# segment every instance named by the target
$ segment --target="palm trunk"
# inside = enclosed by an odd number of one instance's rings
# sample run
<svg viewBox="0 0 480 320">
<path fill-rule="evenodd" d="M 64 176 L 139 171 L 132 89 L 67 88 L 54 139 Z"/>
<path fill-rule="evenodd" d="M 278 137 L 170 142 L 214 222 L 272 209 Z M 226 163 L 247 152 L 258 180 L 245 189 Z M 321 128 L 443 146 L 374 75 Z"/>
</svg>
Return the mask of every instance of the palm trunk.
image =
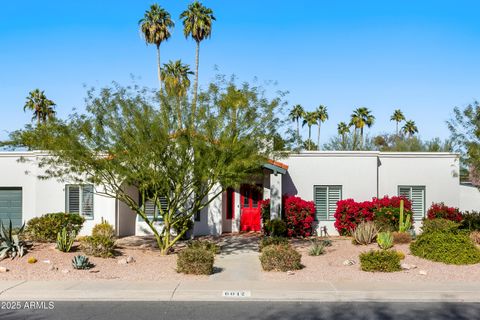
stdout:
<svg viewBox="0 0 480 320">
<path fill-rule="evenodd" d="M 399 123 L 400 122 L 396 121 L 396 135 L 398 138 L 398 127 Z"/>
<path fill-rule="evenodd" d="M 318 150 L 322 149 L 320 147 L 320 139 L 321 127 L 321 123 L 319 123 L 318 126 L 318 130 L 317 145 L 317 150 Z"/>
<path fill-rule="evenodd" d="M 360 141 L 362 149 L 364 145 L 363 131 L 363 127 L 361 127 L 360 130 Z"/>
<path fill-rule="evenodd" d="M 199 75 L 198 77 L 199 71 L 199 57 L 200 41 L 197 41 L 196 51 L 196 55 L 195 59 L 196 67 L 194 85 L 193 99 L 192 108 L 192 120 L 195 116 L 196 112 L 196 107 L 198 91 L 198 81 Z"/>
<path fill-rule="evenodd" d="M 159 88 L 161 92 L 162 87 L 161 72 L 161 68 L 160 51 L 160 45 L 157 45 L 157 66 L 158 72 Z"/>
<path fill-rule="evenodd" d="M 177 96 L 177 114 L 178 120 L 177 118 L 179 130 L 183 129 L 182 128 L 182 121 L 181 104 L 181 98 Z"/>
<path fill-rule="evenodd" d="M 311 150 L 312 149 L 311 144 L 311 126 L 309 126 L 309 150 Z"/>
<path fill-rule="evenodd" d="M 296 123 L 297 121 L 297 146 L 300 147 L 301 142 L 299 130 L 299 119 L 297 119 Z"/>
</svg>

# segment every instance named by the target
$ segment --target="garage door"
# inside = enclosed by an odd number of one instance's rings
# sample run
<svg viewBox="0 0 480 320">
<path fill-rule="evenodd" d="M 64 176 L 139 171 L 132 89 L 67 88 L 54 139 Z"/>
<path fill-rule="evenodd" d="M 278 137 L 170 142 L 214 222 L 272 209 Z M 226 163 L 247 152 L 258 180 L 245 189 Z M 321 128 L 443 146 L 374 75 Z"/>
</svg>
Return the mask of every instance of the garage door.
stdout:
<svg viewBox="0 0 480 320">
<path fill-rule="evenodd" d="M 0 220 L 2 220 L 4 224 L 8 224 L 10 219 L 12 220 L 12 224 L 16 227 L 20 227 L 22 224 L 22 188 L 10 188 L 0 187 Z"/>
</svg>

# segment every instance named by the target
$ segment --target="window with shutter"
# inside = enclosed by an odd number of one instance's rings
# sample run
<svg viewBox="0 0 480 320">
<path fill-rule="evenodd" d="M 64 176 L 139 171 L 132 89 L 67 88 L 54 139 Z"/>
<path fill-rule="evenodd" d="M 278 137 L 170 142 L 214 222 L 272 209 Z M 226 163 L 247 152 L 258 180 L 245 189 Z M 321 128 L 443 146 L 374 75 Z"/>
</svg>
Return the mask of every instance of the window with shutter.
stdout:
<svg viewBox="0 0 480 320">
<path fill-rule="evenodd" d="M 314 200 L 316 212 L 316 221 L 323 221 L 334 220 L 334 214 L 336 210 L 337 206 L 337 202 L 342 199 L 342 186 L 336 185 L 323 185 L 318 186 L 314 186 Z"/>
<path fill-rule="evenodd" d="M 94 215 L 94 189 L 93 185 L 66 185 L 65 189 L 66 199 L 66 212 L 71 213 L 79 214 L 83 216 L 87 219 L 93 219 Z"/>
<path fill-rule="evenodd" d="M 160 216 L 160 211 L 153 200 L 149 199 L 145 201 L 144 205 L 144 209 L 146 214 L 149 219 L 153 219 L 155 221 L 162 221 L 163 219 L 161 215 Z M 162 196 L 160 196 L 158 200 L 159 200 L 161 208 L 162 211 L 166 211 L 168 207 L 167 205 L 167 201 L 166 197 Z M 139 221 L 143 221 L 139 215 Z"/>
<path fill-rule="evenodd" d="M 425 217 L 425 186 L 398 186 L 398 192 L 399 196 L 404 196 L 410 200 L 412 204 L 412 208 L 414 219 L 418 221 Z"/>
</svg>

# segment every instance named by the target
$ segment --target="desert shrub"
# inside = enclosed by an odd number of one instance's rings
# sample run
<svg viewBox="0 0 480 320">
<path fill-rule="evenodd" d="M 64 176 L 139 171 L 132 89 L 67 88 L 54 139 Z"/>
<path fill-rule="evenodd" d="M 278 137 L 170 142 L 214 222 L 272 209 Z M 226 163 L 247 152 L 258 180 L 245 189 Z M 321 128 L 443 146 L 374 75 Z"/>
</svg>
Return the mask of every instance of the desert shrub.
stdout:
<svg viewBox="0 0 480 320">
<path fill-rule="evenodd" d="M 462 219 L 461 224 L 460 229 L 465 229 L 471 231 L 480 231 L 480 212 L 472 211 L 467 211 L 462 214 L 463 220 Z"/>
<path fill-rule="evenodd" d="M 441 203 L 432 203 L 431 207 L 428 209 L 427 214 L 427 218 L 430 219 L 436 219 L 441 218 L 453 221 L 458 222 L 462 221 L 462 215 L 459 210 L 458 208 L 450 207 L 446 206 L 443 202 Z"/>
<path fill-rule="evenodd" d="M 292 196 L 288 196 L 284 198 L 284 207 L 285 217 L 287 229 L 287 236 L 292 237 L 308 237 L 312 235 L 313 230 L 312 226 L 314 221 L 315 207 L 313 201 L 306 201 L 298 197 Z"/>
<path fill-rule="evenodd" d="M 400 260 L 404 260 L 405 258 L 405 253 L 401 251 L 395 251 L 398 256 Z"/>
<path fill-rule="evenodd" d="M 433 261 L 442 262 L 448 264 L 455 264 L 459 265 L 480 263 L 480 251 L 473 243 L 466 232 L 462 232 L 435 231 L 424 233 L 418 236 L 416 241 L 410 244 L 410 250 L 413 255 Z"/>
<path fill-rule="evenodd" d="M 177 272 L 182 273 L 188 274 L 205 275 L 209 275 L 213 273 L 214 258 L 214 254 L 211 250 L 207 250 L 200 247 L 196 248 L 188 247 L 187 248 L 179 252 L 177 256 Z"/>
<path fill-rule="evenodd" d="M 367 252 L 361 253 L 359 257 L 362 270 L 372 272 L 393 272 L 401 270 L 400 262 L 400 258 L 397 252 L 392 250 L 372 250 Z"/>
<path fill-rule="evenodd" d="M 115 252 L 115 238 L 102 236 L 96 235 L 98 236 L 89 236 L 83 237 L 80 241 L 80 248 L 85 254 L 90 255 L 97 257 L 108 258 L 113 256 Z"/>
<path fill-rule="evenodd" d="M 187 248 L 198 249 L 203 249 L 209 251 L 210 251 L 215 254 L 221 253 L 220 252 L 220 248 L 215 242 L 207 240 L 194 240 L 187 242 Z"/>
<path fill-rule="evenodd" d="M 370 221 L 366 221 L 368 222 L 361 222 L 356 228 L 353 232 L 352 235 L 354 239 L 354 243 L 356 244 L 363 245 L 367 245 L 373 242 L 378 232 L 376 225 L 372 222 Z"/>
<path fill-rule="evenodd" d="M 311 241 L 311 245 L 309 249 L 309 255 L 312 256 L 318 256 L 324 254 L 325 250 L 325 243 L 316 239 L 315 239 Z"/>
<path fill-rule="evenodd" d="M 472 231 L 470 234 L 470 239 L 476 244 L 480 245 L 480 231 Z"/>
<path fill-rule="evenodd" d="M 282 220 L 277 218 L 278 219 L 268 220 L 264 223 L 264 230 L 266 235 L 268 235 L 276 237 L 281 237 L 285 236 L 287 231 L 287 227 L 286 223 Z"/>
<path fill-rule="evenodd" d="M 259 251 L 262 251 L 263 249 L 264 248 L 271 245 L 288 245 L 288 239 L 284 237 L 270 236 L 266 236 L 261 239 L 259 245 Z"/>
<path fill-rule="evenodd" d="M 453 221 L 442 218 L 438 218 L 436 219 L 425 219 L 424 218 L 423 223 L 421 228 L 423 233 L 440 232 L 453 232 L 458 230 L 459 226 L 459 224 Z"/>
<path fill-rule="evenodd" d="M 389 231 L 391 232 L 399 230 L 400 214 L 400 207 L 392 207 L 380 207 L 374 209 L 374 219 L 378 226 L 379 230 L 387 232 Z M 404 210 L 404 220 L 408 215 L 410 218 L 412 224 L 413 222 L 413 215 L 411 210 Z"/>
<path fill-rule="evenodd" d="M 259 200 L 259 206 L 261 210 L 261 218 L 263 223 L 265 224 L 265 222 L 270 221 L 271 216 L 270 209 L 270 199 Z"/>
<path fill-rule="evenodd" d="M 271 245 L 264 248 L 260 256 L 260 259 L 263 270 L 268 271 L 280 271 L 285 272 L 291 270 L 298 270 L 302 268 L 301 261 L 301 254 L 289 245 Z"/>
<path fill-rule="evenodd" d="M 25 232 L 27 233 L 27 237 L 32 241 L 45 242 L 55 242 L 57 239 L 57 234 L 65 228 L 68 233 L 73 233 L 78 234 L 82 227 L 85 220 L 84 217 L 77 214 L 61 213 L 51 213 L 30 219 L 27 223 Z"/>
<path fill-rule="evenodd" d="M 96 224 L 92 230 L 92 236 L 97 237 L 107 237 L 114 238 L 115 236 L 115 231 L 113 226 L 106 221 L 105 222 L 102 218 L 102 222 L 98 224 Z"/>
<path fill-rule="evenodd" d="M 393 243 L 396 244 L 401 244 L 410 243 L 412 240 L 412 235 L 408 232 L 399 232 L 395 231 L 397 232 L 392 232 L 393 239 Z"/>
<path fill-rule="evenodd" d="M 381 249 L 385 250 L 390 248 L 393 247 L 393 236 L 391 232 L 381 232 L 377 234 L 377 243 Z"/>
<path fill-rule="evenodd" d="M 394 208 L 399 208 L 400 204 L 400 200 L 404 199 L 404 207 L 405 213 L 411 212 L 411 202 L 407 199 L 403 197 L 390 197 L 386 196 L 382 198 L 373 198 L 372 201 L 357 202 L 352 199 L 341 200 L 337 202 L 337 209 L 334 216 L 335 218 L 335 223 L 334 225 L 340 235 L 350 235 L 352 231 L 356 229 L 357 225 L 363 221 L 372 221 L 376 219 L 376 213 L 378 213 L 378 224 L 383 226 L 382 231 L 397 230 L 393 227 L 398 225 L 398 216 L 394 214 L 392 218 L 387 214 L 388 210 L 383 210 L 380 208 L 391 208 L 390 211 Z"/>
</svg>

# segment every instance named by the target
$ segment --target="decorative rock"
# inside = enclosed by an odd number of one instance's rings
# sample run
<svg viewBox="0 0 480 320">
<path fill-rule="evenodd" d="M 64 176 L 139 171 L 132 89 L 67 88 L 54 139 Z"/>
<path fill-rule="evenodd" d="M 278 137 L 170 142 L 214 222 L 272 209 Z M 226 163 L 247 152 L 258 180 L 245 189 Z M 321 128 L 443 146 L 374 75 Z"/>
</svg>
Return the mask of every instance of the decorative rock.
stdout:
<svg viewBox="0 0 480 320">
<path fill-rule="evenodd" d="M 5 267 L 0 267 L 0 273 L 5 273 L 9 271 L 9 269 Z"/>
<path fill-rule="evenodd" d="M 293 275 L 296 273 L 292 271 L 287 271 L 287 273 L 286 271 L 287 275 Z"/>
<path fill-rule="evenodd" d="M 50 265 L 48 269 L 50 271 L 56 271 L 59 269 L 54 266 L 55 265 Z"/>
<path fill-rule="evenodd" d="M 343 262 L 344 267 L 345 266 L 349 266 L 354 265 L 357 263 L 353 260 L 350 259 L 346 260 Z"/>
<path fill-rule="evenodd" d="M 425 276 L 427 275 L 427 271 L 425 270 L 421 270 L 420 269 L 419 274 Z"/>
<path fill-rule="evenodd" d="M 417 266 L 412 264 L 410 264 L 402 263 L 401 266 L 402 269 L 405 270 L 409 270 L 417 268 Z"/>
<path fill-rule="evenodd" d="M 117 261 L 117 263 L 121 265 L 127 265 L 128 263 L 128 262 L 126 258 L 123 258 Z"/>
<path fill-rule="evenodd" d="M 44 260 L 41 262 L 48 264 L 52 263 L 49 261 L 51 260 Z"/>
<path fill-rule="evenodd" d="M 68 274 L 70 271 L 67 269 L 63 269 L 61 272 L 65 274 Z"/>
<path fill-rule="evenodd" d="M 127 256 L 126 261 L 128 264 L 136 262 L 135 261 L 135 259 L 131 256 Z"/>
</svg>

